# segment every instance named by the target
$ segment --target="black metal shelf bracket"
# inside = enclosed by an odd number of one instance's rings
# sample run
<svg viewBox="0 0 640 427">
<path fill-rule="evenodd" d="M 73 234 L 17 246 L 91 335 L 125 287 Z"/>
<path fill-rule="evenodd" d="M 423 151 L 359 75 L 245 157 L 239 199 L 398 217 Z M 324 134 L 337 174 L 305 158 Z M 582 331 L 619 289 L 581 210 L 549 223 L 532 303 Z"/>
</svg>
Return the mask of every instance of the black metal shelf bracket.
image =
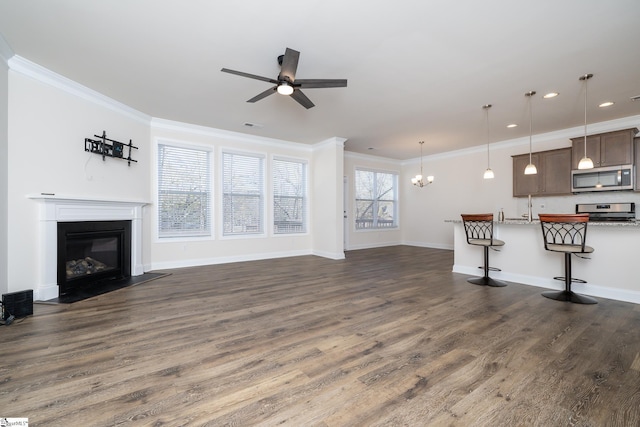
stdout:
<svg viewBox="0 0 640 427">
<path fill-rule="evenodd" d="M 128 144 L 113 140 L 106 137 L 106 132 L 105 130 L 101 136 L 95 135 L 93 136 L 98 139 L 85 138 L 85 151 L 101 155 L 104 162 L 106 157 L 120 158 L 127 161 L 129 167 L 132 162 L 136 162 L 138 161 L 131 158 L 131 149 L 138 149 L 138 147 L 132 145 L 132 140 L 130 139 Z M 126 158 L 125 155 L 125 148 L 128 148 Z"/>
</svg>

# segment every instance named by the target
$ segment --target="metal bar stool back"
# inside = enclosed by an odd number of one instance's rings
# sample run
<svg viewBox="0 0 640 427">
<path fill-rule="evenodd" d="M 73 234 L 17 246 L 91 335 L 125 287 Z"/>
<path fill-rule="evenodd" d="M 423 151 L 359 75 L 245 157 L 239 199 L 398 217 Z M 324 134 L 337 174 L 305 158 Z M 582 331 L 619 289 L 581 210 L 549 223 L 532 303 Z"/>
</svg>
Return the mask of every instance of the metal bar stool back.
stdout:
<svg viewBox="0 0 640 427">
<path fill-rule="evenodd" d="M 589 213 L 585 214 L 539 214 L 543 239 L 545 250 L 550 251 L 564 253 L 565 275 L 560 277 L 554 277 L 554 279 L 564 281 L 566 288 L 562 291 L 549 291 L 541 294 L 545 297 L 556 300 L 584 304 L 596 304 L 596 300 L 590 297 L 574 293 L 571 289 L 571 283 L 587 283 L 583 280 L 572 278 L 572 271 L 571 254 L 583 258 L 589 258 L 585 255 L 595 252 L 593 248 L 586 245 L 586 238 Z"/>
<path fill-rule="evenodd" d="M 498 250 L 497 247 L 504 246 L 505 242 L 494 237 L 494 227 L 493 214 L 461 214 L 468 244 L 473 245 L 482 246 L 484 251 L 484 265 L 482 266 L 484 273 L 483 277 L 469 278 L 468 282 L 475 284 L 496 287 L 502 287 L 508 285 L 504 282 L 489 277 L 489 270 L 500 271 L 500 269 L 489 267 L 489 249 Z"/>
</svg>

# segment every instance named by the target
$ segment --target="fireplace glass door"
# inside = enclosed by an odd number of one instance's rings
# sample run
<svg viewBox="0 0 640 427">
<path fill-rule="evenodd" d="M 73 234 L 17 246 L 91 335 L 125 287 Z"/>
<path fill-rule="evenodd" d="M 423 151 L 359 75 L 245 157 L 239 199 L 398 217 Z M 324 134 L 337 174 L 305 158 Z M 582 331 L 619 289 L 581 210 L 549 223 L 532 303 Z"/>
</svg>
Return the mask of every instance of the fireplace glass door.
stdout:
<svg viewBox="0 0 640 427">
<path fill-rule="evenodd" d="M 130 221 L 93 221 L 89 222 L 78 222 L 58 223 L 58 275 L 59 295 L 64 295 L 82 287 L 94 286 L 106 281 L 121 279 L 130 276 L 130 256 L 131 250 Z"/>
</svg>

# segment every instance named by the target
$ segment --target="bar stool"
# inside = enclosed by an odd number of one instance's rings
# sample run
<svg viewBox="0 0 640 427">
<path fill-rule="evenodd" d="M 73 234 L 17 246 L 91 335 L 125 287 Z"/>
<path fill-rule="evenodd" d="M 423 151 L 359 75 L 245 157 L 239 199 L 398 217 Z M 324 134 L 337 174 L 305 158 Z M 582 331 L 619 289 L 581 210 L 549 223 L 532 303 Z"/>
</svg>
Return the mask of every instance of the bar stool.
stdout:
<svg viewBox="0 0 640 427">
<path fill-rule="evenodd" d="M 489 277 L 489 270 L 496 271 L 500 271 L 500 269 L 489 267 L 489 248 L 497 251 L 496 247 L 500 247 L 504 245 L 504 241 L 493 238 L 493 214 L 488 214 L 461 214 L 466 234 L 467 244 L 481 246 L 484 248 L 484 266 L 483 264 L 484 273 L 483 277 L 470 278 L 467 281 L 474 284 L 496 287 L 503 287 L 508 285 L 504 282 Z"/>
<path fill-rule="evenodd" d="M 564 280 L 566 290 L 542 292 L 543 296 L 551 299 L 582 304 L 597 304 L 597 299 L 574 293 L 571 289 L 571 283 L 587 283 L 583 280 L 572 278 L 571 265 L 571 255 L 575 255 L 581 258 L 587 258 L 586 254 L 594 252 L 593 248 L 586 245 L 586 236 L 589 214 L 539 214 L 545 250 L 564 253 L 565 259 L 565 277 L 553 277 L 557 280 Z"/>
</svg>

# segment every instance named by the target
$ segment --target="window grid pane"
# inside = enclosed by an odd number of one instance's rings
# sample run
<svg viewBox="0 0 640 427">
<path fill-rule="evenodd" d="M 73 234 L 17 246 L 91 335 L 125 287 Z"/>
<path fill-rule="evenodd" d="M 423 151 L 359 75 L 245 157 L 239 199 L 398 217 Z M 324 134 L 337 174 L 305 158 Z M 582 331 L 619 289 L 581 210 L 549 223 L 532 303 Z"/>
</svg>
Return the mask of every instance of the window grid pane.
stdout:
<svg viewBox="0 0 640 427">
<path fill-rule="evenodd" d="M 212 232 L 211 221 L 211 186 L 210 155 L 209 151 L 177 147 L 169 145 L 158 144 L 158 237 L 180 237 L 211 236 Z"/>
<path fill-rule="evenodd" d="M 281 160 L 276 159 L 273 163 L 274 222 L 274 234 L 301 233 L 306 232 L 306 163 L 300 162 Z"/>
<path fill-rule="evenodd" d="M 398 207 L 397 198 L 397 174 L 362 170 L 356 170 L 356 177 L 355 181 L 356 191 L 356 229 L 385 229 L 397 227 L 397 211 Z"/>
<path fill-rule="evenodd" d="M 263 222 L 264 200 L 263 188 L 264 174 L 264 157 L 259 155 L 223 153 L 223 235 L 263 234 L 264 227 Z"/>
</svg>

